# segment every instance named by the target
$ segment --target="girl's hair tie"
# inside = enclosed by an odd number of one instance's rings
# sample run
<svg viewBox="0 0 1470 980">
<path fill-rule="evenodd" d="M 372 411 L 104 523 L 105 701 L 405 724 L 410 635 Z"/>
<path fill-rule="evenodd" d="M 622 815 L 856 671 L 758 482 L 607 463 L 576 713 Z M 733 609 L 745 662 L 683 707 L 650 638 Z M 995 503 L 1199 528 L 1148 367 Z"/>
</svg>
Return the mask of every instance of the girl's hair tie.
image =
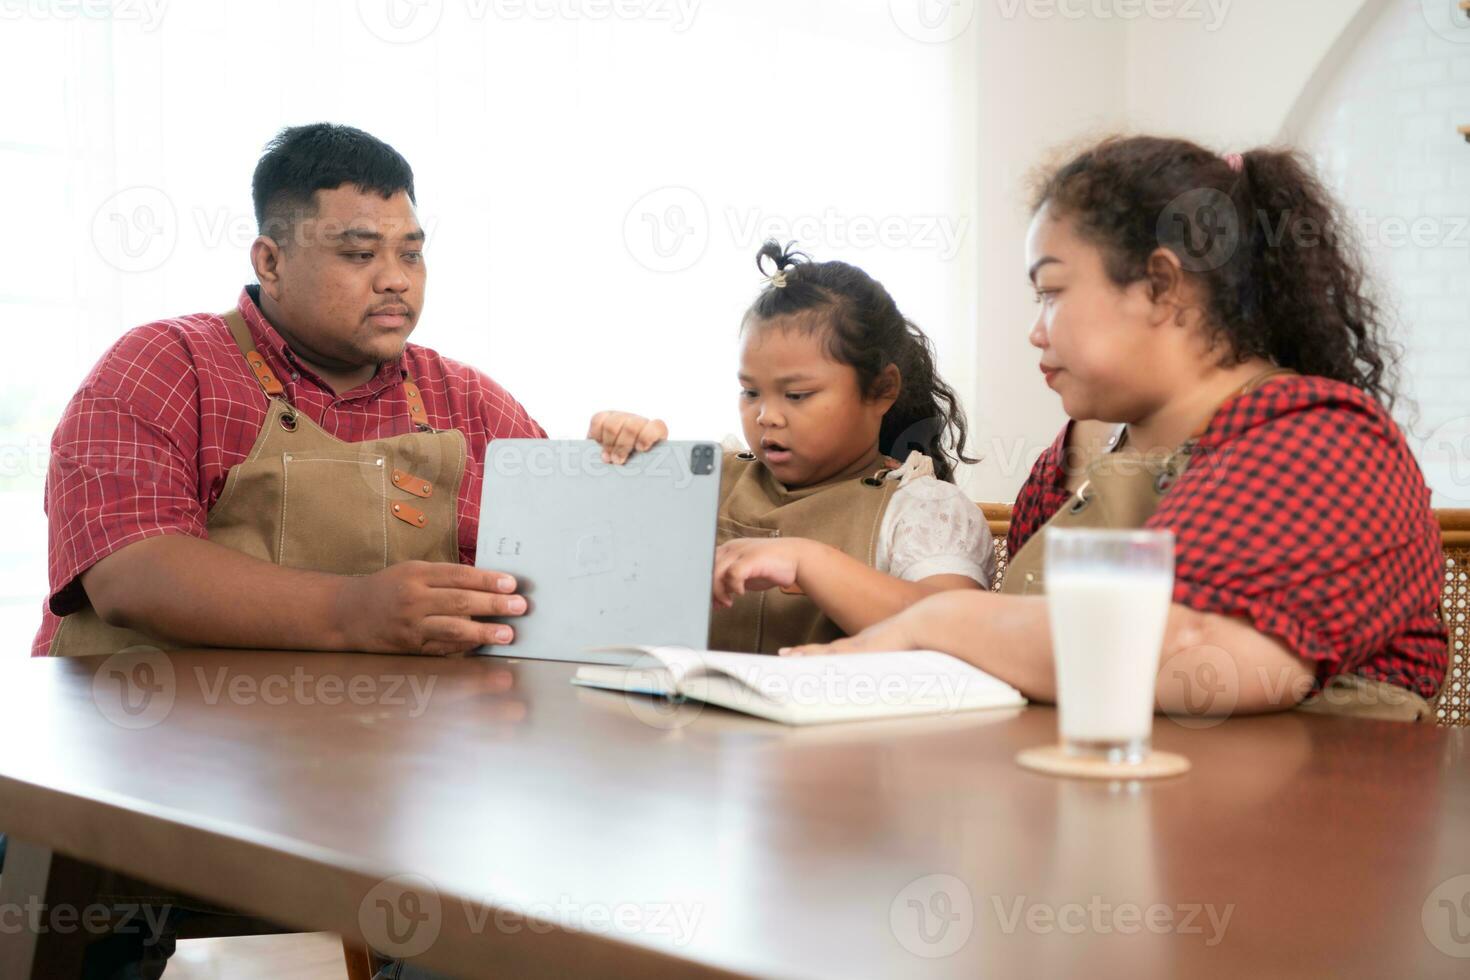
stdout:
<svg viewBox="0 0 1470 980">
<path fill-rule="evenodd" d="M 788 283 L 788 270 L 782 269 L 767 277 L 766 281 L 770 286 L 778 289 L 786 287 Z"/>
<path fill-rule="evenodd" d="M 1243 172 L 1244 166 L 1244 158 L 1242 154 L 1236 153 L 1226 154 L 1224 159 L 1228 167 L 1234 172 L 1238 174 Z"/>
</svg>

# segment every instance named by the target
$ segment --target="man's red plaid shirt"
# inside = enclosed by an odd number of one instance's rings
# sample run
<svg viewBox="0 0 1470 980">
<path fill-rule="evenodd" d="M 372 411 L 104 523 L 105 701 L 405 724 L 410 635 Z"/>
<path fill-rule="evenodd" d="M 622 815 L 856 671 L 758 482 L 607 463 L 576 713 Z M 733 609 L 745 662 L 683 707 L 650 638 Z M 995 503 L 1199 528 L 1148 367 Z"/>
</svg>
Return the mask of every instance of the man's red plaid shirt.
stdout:
<svg viewBox="0 0 1470 980">
<path fill-rule="evenodd" d="M 95 563 L 133 542 L 170 533 L 206 538 L 206 520 L 231 468 L 246 458 L 267 415 L 267 400 L 221 316 L 198 314 L 148 324 L 127 332 L 98 362 L 69 403 L 54 433 L 44 502 L 49 521 L 49 592 L 32 654 L 44 655 L 62 615 L 78 609 L 84 600 L 78 577 Z M 468 442 L 466 469 L 458 499 L 460 561 L 474 563 L 485 450 L 489 440 L 508 437 L 543 438 L 546 433 L 500 385 L 479 371 L 411 343 L 398 360 L 384 363 L 372 381 L 340 396 L 298 360 L 259 310 L 247 287 L 238 303 L 260 354 L 284 385 L 289 402 L 336 438 L 349 442 L 396 436 L 413 430 L 402 382 L 407 368 L 421 392 L 430 424 L 437 429 L 459 428 Z"/>
</svg>

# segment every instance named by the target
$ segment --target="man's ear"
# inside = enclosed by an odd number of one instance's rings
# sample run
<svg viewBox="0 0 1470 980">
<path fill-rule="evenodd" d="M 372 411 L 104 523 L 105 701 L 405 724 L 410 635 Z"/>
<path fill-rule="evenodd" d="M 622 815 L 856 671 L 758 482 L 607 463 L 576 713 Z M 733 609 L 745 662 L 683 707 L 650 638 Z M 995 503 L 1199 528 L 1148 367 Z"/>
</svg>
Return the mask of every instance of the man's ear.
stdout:
<svg viewBox="0 0 1470 980">
<path fill-rule="evenodd" d="M 1158 326 L 1172 319 L 1181 326 L 1184 310 L 1192 305 L 1188 281 L 1178 257 L 1173 251 L 1162 247 L 1155 250 L 1146 260 L 1145 273 L 1149 289 L 1149 297 L 1153 305 L 1151 323 Z"/>
<path fill-rule="evenodd" d="M 281 289 L 281 267 L 283 256 L 281 247 L 274 239 L 261 234 L 252 243 L 250 255 L 254 272 L 263 292 L 274 300 L 279 300 Z"/>
</svg>

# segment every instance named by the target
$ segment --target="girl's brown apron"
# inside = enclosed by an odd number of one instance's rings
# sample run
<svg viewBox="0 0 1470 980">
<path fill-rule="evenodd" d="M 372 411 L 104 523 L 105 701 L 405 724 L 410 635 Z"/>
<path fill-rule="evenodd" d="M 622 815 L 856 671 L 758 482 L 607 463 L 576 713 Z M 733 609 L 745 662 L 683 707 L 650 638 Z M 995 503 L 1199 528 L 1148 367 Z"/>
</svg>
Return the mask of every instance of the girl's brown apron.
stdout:
<svg viewBox="0 0 1470 980">
<path fill-rule="evenodd" d="M 725 453 L 721 479 L 721 505 L 717 528 L 717 546 L 736 538 L 798 537 L 819 540 L 870 566 L 874 564 L 882 518 L 899 482 L 885 478 L 888 467 L 868 474 L 866 465 L 821 484 L 792 490 L 785 487 L 750 453 Z M 829 642 L 846 634 L 806 596 L 773 589 L 736 596 L 733 608 L 713 610 L 709 639 L 710 649 L 743 652 L 775 653 L 783 646 Z"/>
<path fill-rule="evenodd" d="M 246 459 L 229 470 L 223 490 L 207 518 L 207 538 L 213 542 L 284 567 L 363 576 L 404 560 L 458 562 L 457 499 L 465 468 L 466 442 L 460 430 L 434 431 L 429 427 L 421 395 L 411 376 L 403 382 L 415 431 L 394 437 L 349 443 L 336 439 L 290 405 L 282 387 L 253 345 L 246 323 L 237 310 L 223 317 L 267 400 L 268 414 Z M 89 604 L 63 618 L 49 649 L 50 656 L 111 654 L 135 645 L 168 649 L 178 646 L 158 638 L 106 624 Z"/>
<path fill-rule="evenodd" d="M 1048 528 L 1126 529 L 1141 528 L 1158 507 L 1160 501 L 1187 468 L 1198 441 L 1208 425 L 1208 420 L 1191 438 L 1169 455 L 1161 457 L 1126 451 L 1126 425 L 1120 425 L 1109 442 L 1107 451 L 1086 465 L 1083 482 L 1067 503 L 1012 556 L 1004 575 L 1001 592 L 1014 595 L 1041 595 L 1045 593 L 1045 535 Z M 1329 679 L 1320 693 L 1301 703 L 1296 710 L 1386 720 L 1415 721 L 1433 718 L 1428 702 L 1418 694 L 1401 687 L 1355 675 L 1339 675 Z M 1272 378 L 1293 373 L 1280 368 L 1258 375 L 1230 397 L 1244 395 Z"/>
</svg>

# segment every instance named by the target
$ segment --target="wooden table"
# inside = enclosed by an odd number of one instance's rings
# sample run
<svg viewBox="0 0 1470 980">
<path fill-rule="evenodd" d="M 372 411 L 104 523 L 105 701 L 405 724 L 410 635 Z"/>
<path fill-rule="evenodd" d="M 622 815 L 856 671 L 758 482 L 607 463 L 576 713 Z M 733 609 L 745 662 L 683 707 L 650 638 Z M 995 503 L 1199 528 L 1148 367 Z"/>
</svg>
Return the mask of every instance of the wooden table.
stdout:
<svg viewBox="0 0 1470 980">
<path fill-rule="evenodd" d="M 465 976 L 1009 977 L 1013 976 L 1470 975 L 1470 877 L 1470 732 L 1292 715 L 1232 720 L 1200 731 L 1160 717 L 1154 742 L 1193 759 L 1189 775 L 1158 783 L 1071 782 L 1029 773 L 1012 763 L 1017 750 L 1054 739 L 1055 715 L 1049 708 L 795 730 L 691 704 L 677 707 L 569 686 L 569 664 L 301 654 L 142 652 L 110 658 L 10 662 L 0 671 L 0 823 L 19 843 L 4 889 L 40 882 L 51 850 L 311 930 L 329 930 L 417 952 L 426 965 Z M 0 975 L 47 940 L 0 922 Z M 52 901 L 65 894 L 63 875 L 51 875 Z"/>
</svg>

